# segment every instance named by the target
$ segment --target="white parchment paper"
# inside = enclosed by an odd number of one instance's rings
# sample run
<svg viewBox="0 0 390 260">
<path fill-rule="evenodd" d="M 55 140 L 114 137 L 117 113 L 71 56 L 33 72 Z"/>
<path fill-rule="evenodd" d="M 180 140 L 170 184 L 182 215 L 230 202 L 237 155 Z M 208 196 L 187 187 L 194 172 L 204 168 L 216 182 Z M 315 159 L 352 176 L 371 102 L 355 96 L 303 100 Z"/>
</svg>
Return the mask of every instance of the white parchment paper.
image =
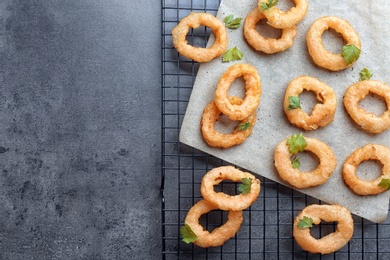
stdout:
<svg viewBox="0 0 390 260">
<path fill-rule="evenodd" d="M 235 30 L 228 28 L 229 48 L 236 46 L 245 54 L 242 61 L 225 63 L 219 58 L 201 65 L 193 88 L 179 136 L 181 142 L 229 162 L 252 172 L 288 186 L 285 182 L 280 179 L 273 163 L 273 155 L 276 145 L 282 140 L 294 133 L 300 133 L 323 141 L 331 147 L 337 157 L 338 165 L 328 182 L 321 186 L 299 190 L 304 193 L 328 203 L 336 203 L 344 206 L 355 214 L 375 222 L 383 222 L 387 217 L 390 191 L 376 196 L 356 196 L 342 181 L 342 165 L 350 153 L 368 143 L 374 143 L 390 146 L 390 131 L 377 135 L 372 135 L 361 130 L 350 118 L 343 105 L 343 96 L 348 87 L 359 79 L 359 71 L 365 67 L 369 68 L 374 74 L 373 78 L 390 84 L 390 76 L 388 70 L 390 66 L 390 58 L 387 54 L 390 40 L 390 21 L 387 16 L 390 10 L 390 1 L 383 0 L 369 1 L 347 0 L 343 1 L 333 0 L 323 1 L 310 1 L 307 15 L 298 25 L 298 34 L 291 48 L 281 53 L 269 55 L 254 51 L 245 41 L 243 35 L 243 26 Z M 262 93 L 260 104 L 257 111 L 258 119 L 252 134 L 243 144 L 227 149 L 210 148 L 203 140 L 200 130 L 201 116 L 204 108 L 214 97 L 215 88 L 222 73 L 230 66 L 237 63 L 248 63 L 256 67 L 261 77 Z M 354 66 L 340 72 L 331 72 L 315 66 L 307 52 L 305 37 L 308 29 L 314 20 L 323 16 L 337 16 L 350 22 L 360 36 L 362 44 L 361 56 Z M 337 109 L 334 121 L 328 126 L 312 131 L 305 131 L 290 124 L 285 115 L 282 106 L 285 90 L 289 82 L 294 78 L 302 75 L 313 76 L 326 83 L 335 90 L 337 98 Z M 257 0 L 223 0 L 216 16 L 222 21 L 226 15 L 232 14 L 236 17 L 245 17 L 257 4 Z M 342 41 L 334 34 L 328 33 L 324 35 L 325 46 L 335 51 L 342 46 Z M 367 110 L 378 108 L 379 101 L 373 98 L 363 104 Z M 368 178 L 373 178 L 379 175 L 377 167 L 376 174 L 368 173 Z M 236 89 L 243 88 L 243 82 L 237 84 Z M 212 35 L 209 44 L 214 40 Z M 279 3 L 281 9 L 284 3 Z"/>
</svg>

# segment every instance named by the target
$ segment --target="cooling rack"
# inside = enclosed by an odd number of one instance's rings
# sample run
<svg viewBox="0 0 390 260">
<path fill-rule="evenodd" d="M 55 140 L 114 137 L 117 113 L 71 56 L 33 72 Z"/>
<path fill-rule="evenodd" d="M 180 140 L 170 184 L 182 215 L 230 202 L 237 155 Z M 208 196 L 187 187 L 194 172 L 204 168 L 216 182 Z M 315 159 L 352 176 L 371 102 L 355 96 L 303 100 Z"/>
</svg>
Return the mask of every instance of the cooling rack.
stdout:
<svg viewBox="0 0 390 260">
<path fill-rule="evenodd" d="M 161 37 L 162 51 L 162 176 L 161 184 L 162 204 L 162 259 L 169 259 L 350 259 L 390 259 L 390 222 L 389 217 L 384 223 L 376 224 L 354 215 L 354 234 L 348 245 L 333 254 L 325 255 L 312 254 L 304 251 L 297 245 L 292 236 L 292 225 L 294 217 L 307 205 L 323 203 L 318 200 L 264 178 L 260 178 L 261 182 L 261 192 L 256 202 L 248 209 L 243 212 L 244 221 L 238 233 L 221 247 L 204 249 L 181 241 L 180 230 L 189 209 L 198 201 L 202 199 L 200 192 L 200 183 L 203 176 L 210 169 L 227 164 L 224 161 L 179 143 L 179 132 L 199 66 L 199 64 L 179 55 L 173 47 L 172 42 L 171 31 L 181 18 L 186 16 L 192 11 L 216 14 L 220 3 L 220 0 L 162 0 L 162 33 Z M 201 222 L 209 231 L 226 221 L 226 212 L 220 211 L 213 211 L 201 218 Z M 211 30 L 203 28 L 190 31 L 188 39 L 191 44 L 205 47 Z M 323 223 L 312 228 L 313 237 L 321 237 L 335 230 L 335 223 Z M 236 184 L 223 182 L 218 188 L 233 195 L 237 188 Z"/>
</svg>

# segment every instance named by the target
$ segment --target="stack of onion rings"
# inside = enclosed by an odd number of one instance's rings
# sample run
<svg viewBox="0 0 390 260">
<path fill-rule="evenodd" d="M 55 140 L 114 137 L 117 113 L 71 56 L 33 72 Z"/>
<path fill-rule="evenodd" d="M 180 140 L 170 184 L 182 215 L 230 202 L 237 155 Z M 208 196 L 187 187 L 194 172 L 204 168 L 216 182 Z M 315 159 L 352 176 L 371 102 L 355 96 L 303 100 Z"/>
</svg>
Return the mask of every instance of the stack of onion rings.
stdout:
<svg viewBox="0 0 390 260">
<path fill-rule="evenodd" d="M 290 122 L 301 128 L 308 130 L 312 130 L 327 125 L 333 121 L 336 108 L 336 96 L 334 90 L 326 84 L 313 77 L 305 76 L 301 76 L 292 80 L 287 87 L 284 99 L 284 110 Z M 312 91 L 316 94 L 317 99 L 323 103 L 316 104 L 310 116 L 306 112 L 301 109 L 294 109 L 288 110 L 290 96 L 297 96 L 303 92 L 303 90 Z"/>
<path fill-rule="evenodd" d="M 320 162 L 318 166 L 315 170 L 308 172 L 303 172 L 296 168 L 293 168 L 291 160 L 292 155 L 289 151 L 287 143 L 287 138 L 278 144 L 275 150 L 274 155 L 275 166 L 281 178 L 293 186 L 300 189 L 321 185 L 326 182 L 336 168 L 337 162 L 335 155 L 328 145 L 316 139 L 305 137 L 307 144 L 304 150 L 312 152 L 318 157 Z"/>
<path fill-rule="evenodd" d="M 201 191 L 204 199 L 196 203 L 188 212 L 184 222 L 188 225 L 195 234 L 197 238 L 193 243 L 201 247 L 215 247 L 223 245 L 226 241 L 234 236 L 239 229 L 243 220 L 242 211 L 251 205 L 255 201 L 259 194 L 260 190 L 260 180 L 251 174 L 237 169 L 232 166 L 222 166 L 213 169 L 206 173 L 202 180 Z M 214 185 L 218 185 L 222 180 L 231 180 L 235 182 L 241 181 L 244 177 L 252 180 L 251 181 L 249 193 L 230 196 L 221 192 L 217 193 L 214 190 Z M 203 228 L 199 223 L 199 218 L 204 214 L 217 209 L 229 211 L 228 216 L 228 220 L 221 227 L 214 229 L 211 233 Z"/>
<path fill-rule="evenodd" d="M 223 23 L 214 16 L 210 14 L 206 13 L 197 13 L 191 12 L 189 15 L 180 20 L 180 21 L 172 30 L 172 36 L 173 44 L 177 51 L 182 55 L 194 60 L 198 62 L 207 62 L 223 54 L 227 48 L 228 44 L 228 41 L 226 29 Z M 186 37 L 191 27 L 195 29 L 203 25 L 210 28 L 211 28 L 215 36 L 214 44 L 210 47 L 206 48 L 195 47 L 188 44 Z"/>
<path fill-rule="evenodd" d="M 308 8 L 308 4 L 307 0 L 293 0 L 296 5 L 286 12 L 279 9 L 274 6 L 267 10 L 263 11 L 263 12 L 267 19 L 269 24 L 273 27 L 282 29 L 285 28 L 291 28 L 302 20 L 305 16 L 307 12 Z M 261 3 L 267 3 L 269 0 L 258 0 L 258 9 L 261 10 Z"/>
<path fill-rule="evenodd" d="M 308 51 L 314 62 L 316 64 L 321 67 L 325 68 L 332 71 L 337 71 L 345 69 L 353 65 L 354 62 L 348 65 L 340 53 L 336 54 L 329 52 L 324 46 L 322 42 L 322 35 L 325 30 L 332 29 L 341 34 L 345 41 L 347 42 L 346 45 L 353 44 L 359 49 L 361 49 L 361 45 L 359 36 L 350 24 L 346 21 L 337 17 L 331 16 L 327 16 L 315 20 L 309 29 L 306 36 Z"/>
<path fill-rule="evenodd" d="M 291 27 L 282 29 L 282 33 L 281 38 L 277 39 L 263 37 L 255 28 L 256 24 L 261 20 L 266 18 L 264 12 L 260 12 L 259 8 L 256 8 L 246 17 L 244 25 L 244 36 L 246 40 L 255 50 L 265 52 L 263 53 L 271 54 L 284 51 L 292 46 L 294 39 L 297 34 L 297 29 L 295 25 Z"/>
<path fill-rule="evenodd" d="M 207 144 L 214 147 L 223 148 L 228 148 L 243 143 L 251 133 L 256 121 L 256 108 L 258 107 L 262 90 L 261 88 L 260 77 L 255 68 L 248 64 L 236 64 L 229 67 L 223 74 L 220 79 L 215 92 L 214 100 L 207 105 L 203 112 L 201 122 L 201 129 L 202 135 Z M 246 124 L 249 126 L 242 129 L 237 128 L 230 134 L 224 134 L 216 131 L 214 125 L 222 113 L 227 116 L 232 120 L 237 121 L 237 120 L 241 121 L 239 125 Z M 228 92 L 231 85 L 237 78 L 242 76 L 245 79 L 246 96 L 243 100 L 237 97 L 229 96 Z"/>
<path fill-rule="evenodd" d="M 212 100 L 206 107 L 202 115 L 201 124 L 201 129 L 202 135 L 207 144 L 214 147 L 227 148 L 243 143 L 246 139 L 252 133 L 253 127 L 256 121 L 256 111 L 252 112 L 249 116 L 239 123 L 242 124 L 249 123 L 250 125 L 247 129 L 243 130 L 239 130 L 237 127 L 231 134 L 224 134 L 219 132 L 215 130 L 214 125 L 219 118 L 222 112 L 218 108 Z M 230 103 L 239 105 L 243 102 L 239 97 L 229 96 Z"/>
<path fill-rule="evenodd" d="M 383 180 L 381 179 L 390 179 L 390 149 L 386 146 L 375 144 L 368 144 L 356 150 L 348 157 L 343 166 L 343 178 L 346 184 L 356 193 L 360 195 L 374 195 L 379 194 L 387 190 L 377 185 Z M 375 180 L 367 181 L 360 179 L 356 174 L 357 166 L 362 162 L 367 160 L 377 160 L 381 162 L 383 166 L 382 171 L 382 175 Z"/>
<path fill-rule="evenodd" d="M 304 249 L 312 253 L 330 254 L 340 249 L 347 244 L 352 237 L 353 236 L 354 228 L 353 220 L 350 212 L 344 207 L 337 205 L 310 205 L 303 209 L 295 219 L 293 229 L 293 235 L 298 244 Z M 299 220 L 304 217 L 307 217 L 313 219 L 313 224 L 319 224 L 323 220 L 327 222 L 338 222 L 336 231 L 325 236 L 319 239 L 316 239 L 310 235 L 310 228 L 302 228 L 298 227 Z"/>
<path fill-rule="evenodd" d="M 372 133 L 381 133 L 385 131 L 390 128 L 390 88 L 384 83 L 379 81 L 373 80 L 363 80 L 365 81 L 360 81 L 350 86 L 347 91 L 344 97 L 344 104 L 347 111 L 353 120 L 365 130 Z M 384 98 L 386 103 L 387 109 L 380 117 L 366 111 L 358 106 L 359 101 L 365 98 L 369 93 L 373 93 L 378 95 Z"/>
</svg>

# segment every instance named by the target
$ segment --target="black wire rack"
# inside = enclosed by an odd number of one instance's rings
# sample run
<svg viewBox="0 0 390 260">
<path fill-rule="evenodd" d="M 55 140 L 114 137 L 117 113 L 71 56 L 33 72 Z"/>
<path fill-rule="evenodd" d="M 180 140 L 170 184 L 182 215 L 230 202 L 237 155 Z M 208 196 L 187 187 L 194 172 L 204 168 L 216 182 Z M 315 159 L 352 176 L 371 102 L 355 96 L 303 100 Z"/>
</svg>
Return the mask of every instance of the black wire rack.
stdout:
<svg viewBox="0 0 390 260">
<path fill-rule="evenodd" d="M 390 259 L 390 218 L 378 225 L 354 215 L 355 228 L 353 237 L 347 245 L 335 253 L 327 255 L 312 254 L 304 251 L 299 247 L 292 236 L 292 225 L 294 217 L 306 206 L 312 204 L 321 204 L 321 201 L 261 177 L 261 192 L 256 202 L 248 209 L 243 212 L 244 221 L 238 233 L 221 247 L 203 249 L 192 244 L 188 245 L 181 241 L 180 230 L 189 209 L 198 201 L 202 199 L 200 192 L 200 182 L 205 173 L 211 169 L 226 164 L 224 161 L 179 143 L 179 132 L 199 66 L 199 64 L 179 55 L 172 45 L 171 30 L 180 20 L 192 11 L 216 14 L 220 3 L 220 0 L 162 0 L 162 182 L 161 190 L 162 196 L 162 231 L 163 259 L 354 259 Z M 201 217 L 201 222 L 206 229 L 210 230 L 222 224 L 226 219 L 226 212 L 220 211 L 213 211 Z M 207 29 L 190 31 L 188 38 L 191 43 L 200 46 L 205 46 L 211 31 Z M 320 237 L 334 231 L 335 223 L 323 223 L 312 228 L 311 232 L 314 237 Z M 236 184 L 223 182 L 219 188 L 225 192 L 232 193 L 237 188 Z"/>
</svg>

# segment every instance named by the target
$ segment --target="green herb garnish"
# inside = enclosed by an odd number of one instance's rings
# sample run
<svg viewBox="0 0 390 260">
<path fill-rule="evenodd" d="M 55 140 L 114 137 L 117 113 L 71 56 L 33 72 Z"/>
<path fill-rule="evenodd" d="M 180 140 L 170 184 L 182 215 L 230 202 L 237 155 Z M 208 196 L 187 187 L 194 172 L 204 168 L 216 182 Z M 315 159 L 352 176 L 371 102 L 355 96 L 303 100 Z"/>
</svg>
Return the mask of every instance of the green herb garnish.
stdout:
<svg viewBox="0 0 390 260">
<path fill-rule="evenodd" d="M 364 68 L 359 72 L 360 76 L 359 81 L 368 80 L 372 77 L 373 74 L 372 73 L 369 69 L 365 68 Z"/>
<path fill-rule="evenodd" d="M 299 219 L 299 221 L 297 225 L 300 228 L 309 228 L 313 226 L 313 219 L 305 216 L 301 219 Z"/>
<path fill-rule="evenodd" d="M 290 138 L 287 139 L 287 144 L 289 148 L 289 152 L 292 154 L 296 154 L 296 153 L 304 151 L 307 145 L 307 143 L 302 133 L 298 135 L 297 134 L 293 134 Z"/>
<path fill-rule="evenodd" d="M 301 108 L 300 104 L 300 100 L 299 97 L 295 96 L 290 96 L 288 97 L 289 103 L 289 104 L 287 108 L 286 109 L 288 110 L 297 109 Z"/>
<path fill-rule="evenodd" d="M 268 0 L 269 1 L 267 3 L 263 3 L 265 2 L 260 3 L 261 8 L 260 9 L 261 13 L 262 12 L 266 10 L 268 10 L 272 7 L 276 5 L 278 2 L 278 0 Z"/>
<path fill-rule="evenodd" d="M 359 58 L 361 52 L 359 48 L 358 48 L 353 44 L 350 44 L 343 46 L 342 50 L 341 55 L 344 59 L 348 65 L 351 64 Z"/>
<path fill-rule="evenodd" d="M 390 179 L 382 179 L 380 183 L 377 185 L 387 190 L 389 190 L 390 188 Z"/>
<path fill-rule="evenodd" d="M 294 157 L 292 160 L 292 166 L 295 170 L 296 169 L 300 167 L 300 159 L 298 157 Z"/>
<path fill-rule="evenodd" d="M 228 50 L 224 53 L 222 58 L 223 62 L 228 62 L 240 60 L 243 58 L 243 53 L 236 47 L 235 47 Z"/>
<path fill-rule="evenodd" d="M 249 122 L 242 122 L 244 123 L 240 123 L 237 128 L 239 131 L 244 131 L 248 129 L 251 125 L 251 123 Z"/>
<path fill-rule="evenodd" d="M 234 18 L 234 16 L 232 15 L 230 15 L 224 18 L 224 20 L 225 26 L 230 29 L 235 29 L 239 28 L 241 24 L 242 18 Z"/>
<path fill-rule="evenodd" d="M 249 193 L 251 188 L 252 180 L 251 178 L 243 178 L 241 179 L 242 183 L 239 185 L 238 190 L 243 194 L 247 194 Z"/>
<path fill-rule="evenodd" d="M 180 232 L 182 237 L 182 241 L 188 244 L 193 242 L 197 240 L 198 238 L 194 232 L 192 231 L 191 227 L 187 224 L 183 225 L 185 226 L 180 227 Z"/>
</svg>

